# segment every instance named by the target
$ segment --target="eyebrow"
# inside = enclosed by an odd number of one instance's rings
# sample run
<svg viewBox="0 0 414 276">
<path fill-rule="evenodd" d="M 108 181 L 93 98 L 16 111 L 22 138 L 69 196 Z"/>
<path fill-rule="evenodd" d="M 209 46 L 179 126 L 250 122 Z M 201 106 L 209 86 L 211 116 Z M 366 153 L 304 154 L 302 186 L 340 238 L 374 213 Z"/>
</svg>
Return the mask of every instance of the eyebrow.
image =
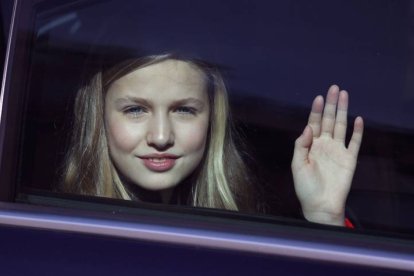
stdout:
<svg viewBox="0 0 414 276">
<path fill-rule="evenodd" d="M 119 98 L 115 100 L 115 103 L 118 104 L 124 104 L 132 102 L 134 103 L 138 103 L 146 105 L 150 105 L 150 102 L 147 100 L 143 98 L 130 96 L 124 96 L 126 97 Z"/>
<path fill-rule="evenodd" d="M 174 105 L 178 105 L 191 104 L 198 105 L 196 106 L 201 108 L 204 107 L 204 102 L 199 99 L 190 97 L 191 98 L 186 98 L 175 101 L 174 100 Z"/>
</svg>

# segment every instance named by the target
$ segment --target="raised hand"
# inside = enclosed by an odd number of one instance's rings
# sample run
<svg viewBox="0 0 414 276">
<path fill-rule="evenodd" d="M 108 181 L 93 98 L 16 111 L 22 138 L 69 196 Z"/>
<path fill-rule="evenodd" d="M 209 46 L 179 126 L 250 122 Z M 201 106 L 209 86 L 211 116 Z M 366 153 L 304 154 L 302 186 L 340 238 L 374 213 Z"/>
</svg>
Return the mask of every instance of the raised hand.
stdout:
<svg viewBox="0 0 414 276">
<path fill-rule="evenodd" d="M 296 139 L 292 167 L 295 190 L 301 204 L 303 213 L 306 219 L 313 222 L 336 225 L 344 225 L 345 203 L 349 192 L 357 161 L 358 154 L 363 134 L 363 121 L 361 117 L 355 118 L 353 133 L 347 148 L 345 142 L 347 124 L 348 94 L 345 90 L 340 91 L 337 85 L 333 85 L 329 88 L 326 98 L 325 108 L 323 96 L 318 96 L 314 99 L 308 123 L 300 137 Z"/>
</svg>

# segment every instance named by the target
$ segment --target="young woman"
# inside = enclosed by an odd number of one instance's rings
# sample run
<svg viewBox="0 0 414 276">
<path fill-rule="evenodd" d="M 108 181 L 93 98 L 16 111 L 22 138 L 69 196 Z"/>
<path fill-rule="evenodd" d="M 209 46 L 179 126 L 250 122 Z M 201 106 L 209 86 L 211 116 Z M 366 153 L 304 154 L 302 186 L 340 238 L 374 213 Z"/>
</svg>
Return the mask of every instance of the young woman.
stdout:
<svg viewBox="0 0 414 276">
<path fill-rule="evenodd" d="M 79 90 L 76 100 L 74 128 L 70 150 L 68 153 L 63 188 L 68 192 L 135 200 L 145 200 L 158 194 L 162 202 L 187 204 L 193 206 L 247 211 L 255 209 L 255 196 L 251 177 L 235 145 L 229 111 L 226 88 L 219 72 L 213 67 L 198 61 L 179 59 L 170 55 L 158 55 L 128 60 L 94 76 L 88 85 Z M 349 147 L 345 147 L 345 139 L 348 98 L 347 92 L 339 90 L 336 85 L 329 89 L 325 106 L 323 97 L 317 96 L 313 103 L 308 125 L 296 141 L 292 167 L 296 192 L 301 204 L 305 218 L 314 222 L 343 225 L 345 203 L 351 184 L 363 131 L 363 121 L 359 116 L 355 121 L 353 134 Z"/>
</svg>

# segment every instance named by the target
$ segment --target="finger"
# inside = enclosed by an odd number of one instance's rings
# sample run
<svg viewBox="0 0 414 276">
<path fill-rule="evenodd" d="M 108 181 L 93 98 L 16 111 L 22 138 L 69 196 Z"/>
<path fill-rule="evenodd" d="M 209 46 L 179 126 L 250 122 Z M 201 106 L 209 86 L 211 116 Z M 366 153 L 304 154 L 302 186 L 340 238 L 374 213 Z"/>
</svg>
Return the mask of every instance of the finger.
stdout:
<svg viewBox="0 0 414 276">
<path fill-rule="evenodd" d="M 354 124 L 354 128 L 352 136 L 349 144 L 348 149 L 350 151 L 353 156 L 357 157 L 360 147 L 363 135 L 364 124 L 363 121 L 362 117 L 360 117 L 358 116 L 355 120 Z"/>
<path fill-rule="evenodd" d="M 345 91 L 340 91 L 339 95 L 338 106 L 337 110 L 336 115 L 334 130 L 334 134 L 333 138 L 340 141 L 344 142 L 346 136 L 347 124 L 347 112 L 348 108 L 349 96 L 347 92 Z"/>
<path fill-rule="evenodd" d="M 295 144 L 294 152 L 292 162 L 292 167 L 300 167 L 304 164 L 308 162 L 308 157 L 313 138 L 312 129 L 309 125 L 307 125 L 304 130 L 301 136 L 296 139 Z"/>
<path fill-rule="evenodd" d="M 312 128 L 313 136 L 314 137 L 319 137 L 320 135 L 321 125 L 321 121 L 323 109 L 324 101 L 323 97 L 319 95 L 313 100 L 310 116 L 309 114 L 308 125 Z"/>
<path fill-rule="evenodd" d="M 332 136 L 334 128 L 336 111 L 336 108 L 338 100 L 339 90 L 338 86 L 334 85 L 332 85 L 329 89 L 326 98 L 326 102 L 322 118 L 322 122 L 321 135 L 327 135 Z"/>
</svg>

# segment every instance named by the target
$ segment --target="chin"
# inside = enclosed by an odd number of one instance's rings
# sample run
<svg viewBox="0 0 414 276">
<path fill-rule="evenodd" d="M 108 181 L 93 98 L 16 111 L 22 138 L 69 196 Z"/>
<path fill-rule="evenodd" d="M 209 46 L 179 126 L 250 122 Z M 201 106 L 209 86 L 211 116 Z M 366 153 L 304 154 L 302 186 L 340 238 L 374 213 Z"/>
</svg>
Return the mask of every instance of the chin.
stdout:
<svg viewBox="0 0 414 276">
<path fill-rule="evenodd" d="M 141 188 L 146 189 L 152 191 L 159 191 L 168 189 L 176 187 L 180 182 L 178 181 L 163 181 L 159 180 L 161 181 L 156 181 L 138 184 Z"/>
</svg>

